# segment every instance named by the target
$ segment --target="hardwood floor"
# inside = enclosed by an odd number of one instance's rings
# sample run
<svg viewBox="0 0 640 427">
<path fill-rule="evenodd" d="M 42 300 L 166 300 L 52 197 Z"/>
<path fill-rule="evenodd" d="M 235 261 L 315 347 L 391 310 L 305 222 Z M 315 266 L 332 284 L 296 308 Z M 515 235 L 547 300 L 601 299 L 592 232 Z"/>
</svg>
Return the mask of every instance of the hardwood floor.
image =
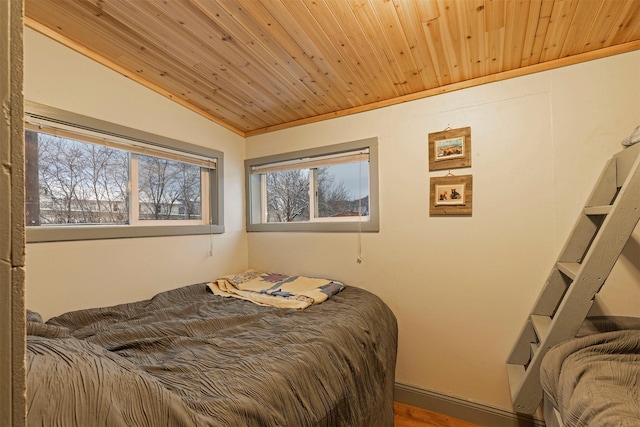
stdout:
<svg viewBox="0 0 640 427">
<path fill-rule="evenodd" d="M 480 427 L 480 426 L 461 420 L 401 403 L 394 401 L 394 427 Z"/>
</svg>

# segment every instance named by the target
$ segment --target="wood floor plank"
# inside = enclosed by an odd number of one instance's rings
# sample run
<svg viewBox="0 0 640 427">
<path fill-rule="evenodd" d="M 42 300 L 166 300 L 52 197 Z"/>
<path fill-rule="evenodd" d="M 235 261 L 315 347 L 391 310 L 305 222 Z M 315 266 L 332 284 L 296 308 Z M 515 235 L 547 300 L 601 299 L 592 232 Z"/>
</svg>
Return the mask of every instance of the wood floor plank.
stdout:
<svg viewBox="0 0 640 427">
<path fill-rule="evenodd" d="M 398 402 L 394 402 L 394 427 L 480 427 L 478 425 L 420 408 Z"/>
</svg>

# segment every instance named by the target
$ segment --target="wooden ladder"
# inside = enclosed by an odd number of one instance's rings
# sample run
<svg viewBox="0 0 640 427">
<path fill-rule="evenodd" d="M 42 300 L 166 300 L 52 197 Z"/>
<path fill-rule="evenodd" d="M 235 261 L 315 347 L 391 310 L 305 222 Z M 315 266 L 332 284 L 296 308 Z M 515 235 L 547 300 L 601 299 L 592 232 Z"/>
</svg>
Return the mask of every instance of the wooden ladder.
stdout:
<svg viewBox="0 0 640 427">
<path fill-rule="evenodd" d="M 640 143 L 615 154 L 607 163 L 553 268 L 507 360 L 507 369 L 514 410 L 519 413 L 534 414 L 543 397 L 540 381 L 540 367 L 542 359 L 550 348 L 563 341 L 574 338 L 590 309 L 594 299 L 604 283 L 640 219 Z"/>
</svg>

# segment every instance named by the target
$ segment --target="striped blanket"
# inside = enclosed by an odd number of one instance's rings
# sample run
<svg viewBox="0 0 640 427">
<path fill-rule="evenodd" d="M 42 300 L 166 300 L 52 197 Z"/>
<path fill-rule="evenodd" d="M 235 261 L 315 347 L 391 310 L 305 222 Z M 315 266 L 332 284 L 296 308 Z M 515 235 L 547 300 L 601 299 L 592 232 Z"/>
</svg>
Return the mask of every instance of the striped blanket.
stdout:
<svg viewBox="0 0 640 427">
<path fill-rule="evenodd" d="M 345 285 L 340 282 L 327 279 L 298 276 L 290 276 L 282 274 L 266 272 L 259 272 L 252 269 L 240 274 L 224 276 L 208 284 L 210 289 L 216 296 L 233 297 L 250 301 L 260 305 L 266 305 L 286 308 L 303 309 L 312 305 L 321 303 L 344 289 Z"/>
</svg>

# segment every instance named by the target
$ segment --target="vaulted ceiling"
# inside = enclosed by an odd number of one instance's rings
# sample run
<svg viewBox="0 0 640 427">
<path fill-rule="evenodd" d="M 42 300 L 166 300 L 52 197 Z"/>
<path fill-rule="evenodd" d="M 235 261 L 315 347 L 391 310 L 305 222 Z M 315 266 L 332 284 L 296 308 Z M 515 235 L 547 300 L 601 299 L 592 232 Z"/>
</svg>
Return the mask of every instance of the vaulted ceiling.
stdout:
<svg viewBox="0 0 640 427">
<path fill-rule="evenodd" d="M 633 50 L 640 49 L 640 2 L 636 0 L 26 0 L 25 24 L 242 135 L 251 135 L 403 102 L 489 82 Z"/>
</svg>

